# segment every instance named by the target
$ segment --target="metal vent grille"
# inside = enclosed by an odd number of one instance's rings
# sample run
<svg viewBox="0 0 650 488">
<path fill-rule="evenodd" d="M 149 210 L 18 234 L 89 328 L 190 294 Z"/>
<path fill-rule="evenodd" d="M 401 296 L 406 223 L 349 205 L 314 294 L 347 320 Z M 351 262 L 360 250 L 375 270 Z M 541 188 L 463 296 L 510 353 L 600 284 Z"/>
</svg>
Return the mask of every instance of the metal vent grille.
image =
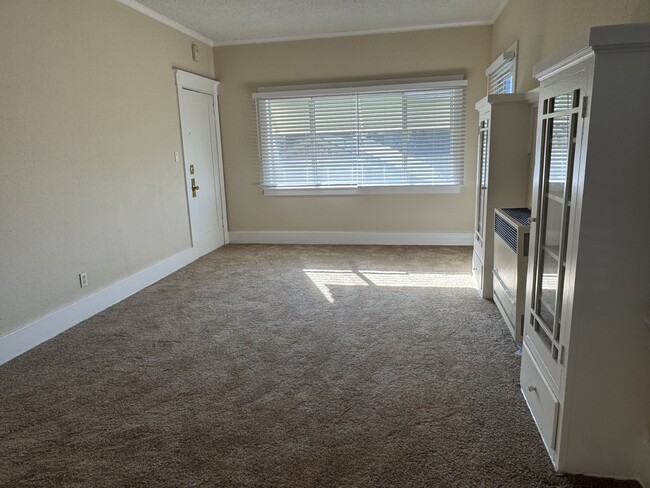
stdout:
<svg viewBox="0 0 650 488">
<path fill-rule="evenodd" d="M 520 224 L 525 226 L 529 226 L 530 224 L 531 211 L 527 208 L 502 208 L 501 211 L 512 218 L 512 219 L 516 221 Z"/>
<path fill-rule="evenodd" d="M 495 213 L 495 230 L 496 234 L 500 236 L 509 247 L 516 253 L 517 251 L 517 229 L 513 227 L 510 223 L 505 220 L 499 215 Z"/>
</svg>

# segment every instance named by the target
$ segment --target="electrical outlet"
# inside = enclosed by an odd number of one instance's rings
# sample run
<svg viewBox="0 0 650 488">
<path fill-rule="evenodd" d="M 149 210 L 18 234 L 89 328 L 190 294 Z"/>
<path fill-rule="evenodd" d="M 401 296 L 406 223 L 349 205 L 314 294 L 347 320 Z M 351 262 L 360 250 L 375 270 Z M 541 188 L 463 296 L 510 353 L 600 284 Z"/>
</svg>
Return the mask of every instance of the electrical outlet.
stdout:
<svg viewBox="0 0 650 488">
<path fill-rule="evenodd" d="M 79 277 L 80 285 L 82 288 L 88 286 L 88 280 L 87 273 L 85 272 L 83 272 L 79 274 Z"/>
<path fill-rule="evenodd" d="M 180 153 L 177 151 L 175 151 L 174 154 L 174 158 L 176 163 L 180 163 Z"/>
</svg>

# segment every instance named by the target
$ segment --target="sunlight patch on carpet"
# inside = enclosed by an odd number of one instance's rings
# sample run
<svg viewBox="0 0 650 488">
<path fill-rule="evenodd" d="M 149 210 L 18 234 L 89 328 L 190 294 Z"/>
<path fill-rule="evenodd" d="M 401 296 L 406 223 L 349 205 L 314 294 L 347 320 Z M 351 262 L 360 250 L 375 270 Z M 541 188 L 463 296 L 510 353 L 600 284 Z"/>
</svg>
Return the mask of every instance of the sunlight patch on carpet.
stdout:
<svg viewBox="0 0 650 488">
<path fill-rule="evenodd" d="M 345 270 L 304 269 L 305 273 L 329 302 L 334 303 L 331 288 L 335 286 L 366 286 L 389 287 L 413 287 L 436 288 L 473 288 L 471 274 L 467 273 L 414 273 L 394 271 L 361 270 L 357 271 Z"/>
</svg>

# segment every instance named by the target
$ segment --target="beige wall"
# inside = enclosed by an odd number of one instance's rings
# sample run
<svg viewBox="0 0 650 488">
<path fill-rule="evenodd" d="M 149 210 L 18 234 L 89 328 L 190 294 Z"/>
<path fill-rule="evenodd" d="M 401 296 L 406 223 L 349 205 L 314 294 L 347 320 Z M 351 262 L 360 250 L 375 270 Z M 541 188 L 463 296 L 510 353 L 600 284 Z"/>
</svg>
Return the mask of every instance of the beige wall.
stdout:
<svg viewBox="0 0 650 488">
<path fill-rule="evenodd" d="M 510 0 L 493 25 L 492 52 L 493 59 L 518 40 L 519 46 L 517 92 L 524 92 L 536 87 L 538 83 L 532 76 L 533 65 L 563 46 L 581 32 L 592 26 L 650 21 L 650 0 Z"/>
<path fill-rule="evenodd" d="M 191 60 L 192 39 L 112 0 L 56 0 L 28 1 L 0 0 L 0 220 L 0 336 L 189 247 L 190 243 L 182 166 L 174 162 L 173 153 L 182 149 L 172 65 L 205 75 L 213 76 L 212 48 L 199 43 L 202 57 L 198 63 Z M 88 271 L 90 286 L 80 290 L 77 273 Z"/>
<path fill-rule="evenodd" d="M 215 73 L 220 82 L 220 106 L 229 225 L 231 231 L 374 231 L 397 232 L 471 232 L 473 228 L 477 115 L 473 104 L 485 95 L 485 68 L 490 63 L 491 27 L 445 29 L 422 32 L 215 48 Z M 265 86 L 383 79 L 448 74 L 463 74 L 469 81 L 467 96 L 467 134 L 465 152 L 465 184 L 460 194 L 414 195 L 374 195 L 335 197 L 264 197 L 259 187 L 259 168 L 254 104 L 250 95 L 260 86 Z"/>
</svg>

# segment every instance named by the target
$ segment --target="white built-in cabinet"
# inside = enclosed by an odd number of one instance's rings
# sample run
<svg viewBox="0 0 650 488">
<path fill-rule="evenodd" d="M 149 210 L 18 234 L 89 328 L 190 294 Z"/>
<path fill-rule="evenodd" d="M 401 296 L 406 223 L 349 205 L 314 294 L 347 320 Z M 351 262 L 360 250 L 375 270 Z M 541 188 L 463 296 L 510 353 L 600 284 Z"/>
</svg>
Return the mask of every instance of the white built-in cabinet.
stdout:
<svg viewBox="0 0 650 488">
<path fill-rule="evenodd" d="M 494 209 L 501 207 L 526 207 L 529 170 L 530 126 L 531 109 L 523 94 L 499 94 L 489 95 L 474 105 L 479 113 L 479 125 L 474 242 L 472 270 L 475 283 L 481 297 L 491 299 L 493 295 Z"/>
<path fill-rule="evenodd" d="M 564 51 L 535 66 L 535 77 L 540 81 L 529 262 L 526 292 L 524 342 L 521 375 L 521 389 L 556 469 L 566 472 L 629 478 L 641 477 L 650 471 L 650 265 L 650 24 L 593 27 Z"/>
</svg>

